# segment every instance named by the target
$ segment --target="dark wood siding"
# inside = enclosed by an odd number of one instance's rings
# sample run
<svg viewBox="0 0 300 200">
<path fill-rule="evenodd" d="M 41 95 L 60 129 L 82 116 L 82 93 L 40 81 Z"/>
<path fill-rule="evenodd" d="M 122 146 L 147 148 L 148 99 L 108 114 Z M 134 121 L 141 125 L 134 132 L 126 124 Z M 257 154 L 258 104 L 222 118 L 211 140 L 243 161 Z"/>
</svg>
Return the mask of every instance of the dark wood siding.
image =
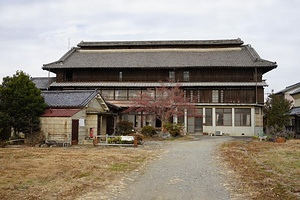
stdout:
<svg viewBox="0 0 300 200">
<path fill-rule="evenodd" d="M 257 73 L 254 68 L 202 68 L 194 69 L 196 68 L 168 69 L 146 69 L 142 68 L 138 69 L 124 69 L 115 68 L 106 70 L 102 69 L 84 69 L 60 70 L 56 71 L 57 75 L 57 82 L 71 81 L 78 82 L 84 82 L 107 81 L 120 81 L 119 76 L 122 71 L 122 82 L 129 82 L 131 81 L 136 82 L 148 82 L 169 81 L 169 71 L 175 71 L 175 81 L 184 82 L 184 77 L 183 75 L 185 71 L 189 71 L 189 82 L 256 82 L 256 72 L 257 74 L 257 81 L 261 82 L 262 78 L 262 74 L 261 70 L 257 70 Z M 70 76 L 72 73 L 72 80 L 70 80 Z"/>
<path fill-rule="evenodd" d="M 178 69 L 167 68 L 147 69 L 143 68 L 135 69 L 124 69 L 120 68 L 104 69 L 80 69 L 66 70 L 60 69 L 56 71 L 57 75 L 57 82 L 66 82 L 70 81 L 75 82 L 116 82 L 120 81 L 125 82 L 157 82 L 161 81 L 164 82 L 169 81 L 169 71 L 175 71 L 175 81 L 181 82 L 185 82 L 188 80 L 184 80 L 184 73 L 188 71 L 189 78 L 189 82 L 262 82 L 262 72 L 260 69 L 239 67 L 241 68 L 213 68 L 184 68 Z M 263 87 L 239 87 L 235 88 L 231 87 L 216 88 L 206 87 L 201 88 L 195 88 L 185 89 L 187 99 L 191 99 L 191 101 L 199 103 L 258 103 L 263 104 L 264 100 L 264 91 Z M 128 96 L 118 100 L 128 100 Z M 129 88 L 118 88 L 127 90 Z M 117 88 L 109 88 L 114 90 Z M 120 78 L 120 73 L 123 76 Z M 113 96 L 110 100 L 115 98 Z"/>
</svg>

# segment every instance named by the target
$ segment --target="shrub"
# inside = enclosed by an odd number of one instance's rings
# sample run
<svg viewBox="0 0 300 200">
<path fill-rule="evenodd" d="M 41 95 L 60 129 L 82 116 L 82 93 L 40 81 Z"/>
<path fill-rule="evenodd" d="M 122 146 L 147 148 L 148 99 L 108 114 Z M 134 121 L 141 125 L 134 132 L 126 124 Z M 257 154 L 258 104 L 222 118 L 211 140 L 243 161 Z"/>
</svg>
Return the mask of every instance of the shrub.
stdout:
<svg viewBox="0 0 300 200">
<path fill-rule="evenodd" d="M 0 140 L 0 148 L 3 148 L 7 145 L 6 141 L 2 140 Z"/>
<path fill-rule="evenodd" d="M 180 136 L 182 132 L 184 127 L 183 126 L 182 124 L 172 123 L 166 123 L 165 125 L 164 123 L 164 127 L 173 137 L 177 137 Z"/>
<path fill-rule="evenodd" d="M 134 132 L 133 125 L 133 123 L 128 121 L 119 121 L 121 122 L 117 122 L 116 126 L 116 130 L 115 134 L 118 135 L 126 135 L 130 134 Z"/>
<path fill-rule="evenodd" d="M 156 131 L 154 127 L 150 126 L 144 126 L 142 129 L 141 133 L 144 135 L 152 137 L 152 136 L 156 134 Z"/>
<path fill-rule="evenodd" d="M 294 132 L 289 130 L 288 129 L 287 131 L 285 127 L 280 127 L 277 125 L 273 125 L 275 126 L 271 126 L 268 131 L 268 134 L 274 137 L 282 137 L 286 139 L 289 139 L 294 138 Z"/>
<path fill-rule="evenodd" d="M 112 137 L 108 138 L 108 141 L 106 141 L 110 144 L 121 144 L 121 137 Z"/>
<path fill-rule="evenodd" d="M 29 134 L 27 134 L 25 140 L 25 144 L 29 146 L 34 146 L 38 144 L 42 144 L 45 140 L 45 136 L 44 136 L 43 132 L 40 131 L 35 133 Z"/>
<path fill-rule="evenodd" d="M 9 128 L 0 128 L 0 140 L 3 140 L 4 141 L 9 139 L 11 135 L 11 129 Z"/>
</svg>

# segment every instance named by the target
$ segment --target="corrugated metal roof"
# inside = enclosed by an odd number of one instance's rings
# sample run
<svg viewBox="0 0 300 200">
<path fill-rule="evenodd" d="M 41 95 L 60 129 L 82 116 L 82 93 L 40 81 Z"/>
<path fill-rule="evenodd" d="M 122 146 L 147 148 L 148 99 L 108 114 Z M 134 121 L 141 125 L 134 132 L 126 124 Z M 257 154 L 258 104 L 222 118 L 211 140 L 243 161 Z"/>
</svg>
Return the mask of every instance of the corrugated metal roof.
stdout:
<svg viewBox="0 0 300 200">
<path fill-rule="evenodd" d="M 45 109 L 44 114 L 43 113 L 42 117 L 70 117 L 74 115 L 82 109 Z"/>
<path fill-rule="evenodd" d="M 247 86 L 267 86 L 266 81 L 256 83 L 254 82 L 190 82 L 174 83 L 170 83 L 148 82 L 58 82 L 60 83 L 55 82 L 51 84 L 51 87 L 161 87 L 162 85 L 168 87 L 173 87 L 179 84 L 181 88 L 182 87 L 211 87 L 215 86 L 220 87 L 226 86 L 230 87 Z"/>
</svg>

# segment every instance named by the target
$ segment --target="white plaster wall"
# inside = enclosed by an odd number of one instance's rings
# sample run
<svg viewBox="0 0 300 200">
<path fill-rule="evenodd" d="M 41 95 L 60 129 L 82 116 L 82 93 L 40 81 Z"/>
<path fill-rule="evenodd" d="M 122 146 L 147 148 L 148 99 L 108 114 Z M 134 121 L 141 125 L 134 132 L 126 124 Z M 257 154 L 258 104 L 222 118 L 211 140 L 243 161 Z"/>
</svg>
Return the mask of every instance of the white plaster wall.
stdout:
<svg viewBox="0 0 300 200">
<path fill-rule="evenodd" d="M 214 134 L 215 132 L 214 133 L 214 128 L 211 126 L 203 126 L 203 133 Z"/>
<path fill-rule="evenodd" d="M 88 111 L 101 112 L 105 112 L 104 110 L 96 98 L 92 100 L 88 105 L 86 110 Z"/>
<path fill-rule="evenodd" d="M 294 105 L 295 107 L 299 107 L 300 105 L 300 94 L 296 94 L 298 95 L 293 95 L 293 96 L 295 100 Z"/>
<path fill-rule="evenodd" d="M 232 126 L 216 126 L 215 129 L 215 131 L 222 131 L 223 134 L 229 134 L 230 136 L 234 135 L 234 130 Z"/>
<path fill-rule="evenodd" d="M 254 135 L 252 129 L 253 131 L 252 127 L 242 127 L 220 126 L 216 126 L 215 128 L 211 126 L 204 126 L 203 129 L 204 131 L 202 132 L 206 132 L 210 134 L 215 134 L 215 132 L 214 130 L 218 131 L 222 131 L 223 134 L 229 134 L 231 136 L 252 136 Z M 244 133 L 244 135 L 241 134 Z"/>
<path fill-rule="evenodd" d="M 233 136 L 252 136 L 254 135 L 252 127 L 235 127 L 234 130 L 234 132 L 229 135 Z"/>
</svg>

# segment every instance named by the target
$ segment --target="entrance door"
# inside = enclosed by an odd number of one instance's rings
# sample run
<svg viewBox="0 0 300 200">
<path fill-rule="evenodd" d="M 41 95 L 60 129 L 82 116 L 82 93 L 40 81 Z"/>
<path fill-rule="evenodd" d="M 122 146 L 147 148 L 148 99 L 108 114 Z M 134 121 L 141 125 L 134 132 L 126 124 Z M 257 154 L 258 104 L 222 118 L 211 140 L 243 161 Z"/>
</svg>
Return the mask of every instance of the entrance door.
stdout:
<svg viewBox="0 0 300 200">
<path fill-rule="evenodd" d="M 187 122 L 188 127 L 187 131 L 190 133 L 194 133 L 195 131 L 195 118 L 193 117 L 188 117 L 188 124 Z"/>
<path fill-rule="evenodd" d="M 112 135 L 114 132 L 114 118 L 115 117 L 109 116 L 107 118 L 107 124 L 106 129 L 108 130 L 106 130 L 108 135 Z"/>
<path fill-rule="evenodd" d="M 203 118 L 201 117 L 195 117 L 195 132 L 200 133 L 204 132 L 203 131 Z"/>
<path fill-rule="evenodd" d="M 102 121 L 102 116 L 98 115 L 97 126 L 97 135 L 101 135 Z"/>
<path fill-rule="evenodd" d="M 188 117 L 188 132 L 191 133 L 202 133 L 203 131 L 203 118 L 201 117 Z"/>
<path fill-rule="evenodd" d="M 72 120 L 72 137 L 71 142 L 72 140 L 71 144 L 73 145 L 77 145 L 78 143 L 78 135 L 79 125 L 79 121 L 77 118 L 76 120 Z"/>
</svg>

